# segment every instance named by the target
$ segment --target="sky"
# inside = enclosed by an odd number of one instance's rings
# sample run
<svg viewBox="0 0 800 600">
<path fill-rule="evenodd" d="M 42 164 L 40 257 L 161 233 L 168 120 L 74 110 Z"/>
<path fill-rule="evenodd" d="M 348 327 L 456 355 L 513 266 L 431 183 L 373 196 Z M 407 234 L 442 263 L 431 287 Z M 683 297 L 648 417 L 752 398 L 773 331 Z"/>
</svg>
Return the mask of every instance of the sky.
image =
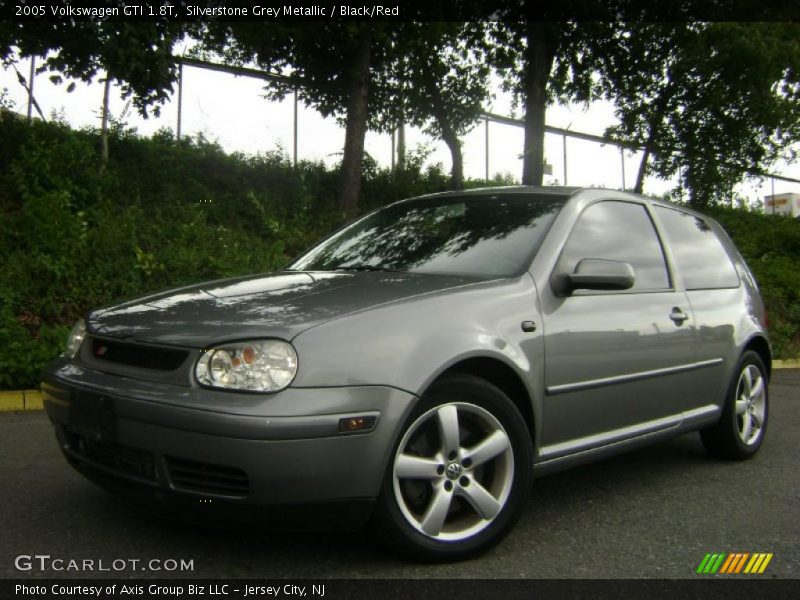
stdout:
<svg viewBox="0 0 800 600">
<path fill-rule="evenodd" d="M 290 97 L 279 103 L 264 99 L 263 81 L 185 65 L 183 82 L 182 135 L 201 135 L 220 144 L 226 151 L 253 154 L 280 151 L 291 157 L 293 150 L 293 101 Z M 567 140 L 567 184 L 618 189 L 623 185 L 623 161 L 625 185 L 633 187 L 641 155 L 625 151 L 623 159 L 618 148 L 572 138 Z M 47 119 L 54 114 L 76 127 L 99 127 L 103 85 L 78 83 L 72 93 L 67 93 L 65 84 L 55 85 L 44 74 L 36 76 L 34 94 Z M 321 160 L 330 165 L 339 161 L 344 139 L 344 130 L 334 119 L 326 118 L 301 104 L 298 113 L 298 157 L 302 160 Z M 547 110 L 547 125 L 598 135 L 615 122 L 613 106 L 607 102 L 595 102 L 590 105 L 554 105 Z M 517 181 L 521 178 L 523 128 L 490 122 L 489 127 L 489 174 L 509 174 Z M 145 136 L 163 128 L 177 130 L 177 93 L 162 107 L 160 116 L 143 119 L 120 97 L 119 88 L 112 88 L 110 113 Z M 485 176 L 485 125 L 481 121 L 463 140 L 465 177 L 481 179 Z M 430 152 L 426 163 L 441 163 L 447 172 L 450 167 L 450 155 L 446 146 L 413 128 L 406 128 L 406 144 L 409 151 L 426 147 Z M 546 161 L 552 165 L 552 175 L 545 176 L 545 184 L 564 184 L 563 140 L 561 135 L 547 134 L 545 138 Z M 0 93 L 6 89 L 6 99 L 18 113 L 26 114 L 28 97 L 12 68 L 0 72 Z M 391 135 L 368 132 L 364 150 L 382 166 L 391 165 Z M 739 185 L 736 191 L 754 202 L 773 192 L 772 179 L 760 184 L 754 181 Z M 495 87 L 495 98 L 485 107 L 487 112 L 513 117 L 510 96 L 501 91 L 498 83 Z M 652 177 L 645 180 L 644 193 L 659 195 L 675 187 L 678 181 L 662 181 Z M 800 179 L 800 165 L 777 164 L 773 172 Z M 800 185 L 775 180 L 773 193 L 800 192 Z M 26 59 L 17 66 L 28 77 L 29 63 Z"/>
</svg>

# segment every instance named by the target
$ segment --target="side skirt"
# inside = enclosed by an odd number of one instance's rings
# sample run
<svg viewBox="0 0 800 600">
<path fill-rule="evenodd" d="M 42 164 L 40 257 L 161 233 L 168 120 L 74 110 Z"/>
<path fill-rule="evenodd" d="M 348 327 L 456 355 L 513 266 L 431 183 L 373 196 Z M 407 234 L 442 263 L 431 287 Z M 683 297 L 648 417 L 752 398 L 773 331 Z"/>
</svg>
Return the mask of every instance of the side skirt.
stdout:
<svg viewBox="0 0 800 600">
<path fill-rule="evenodd" d="M 681 414 L 628 428 L 617 430 L 540 449 L 540 460 L 533 465 L 534 476 L 538 477 L 616 455 L 713 424 L 718 420 L 721 413 L 721 407 L 716 405 L 709 405 Z"/>
</svg>

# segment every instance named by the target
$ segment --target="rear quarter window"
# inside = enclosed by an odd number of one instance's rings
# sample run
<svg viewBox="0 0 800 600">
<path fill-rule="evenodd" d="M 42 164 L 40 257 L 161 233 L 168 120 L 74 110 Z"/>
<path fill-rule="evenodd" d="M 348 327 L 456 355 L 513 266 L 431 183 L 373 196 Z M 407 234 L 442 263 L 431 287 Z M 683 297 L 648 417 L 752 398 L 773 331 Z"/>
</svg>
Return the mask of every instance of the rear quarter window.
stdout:
<svg viewBox="0 0 800 600">
<path fill-rule="evenodd" d="M 666 232 L 678 269 L 687 290 L 735 288 L 739 285 L 738 273 L 731 259 L 714 230 L 703 218 L 678 210 L 655 205 L 655 211 Z"/>
</svg>

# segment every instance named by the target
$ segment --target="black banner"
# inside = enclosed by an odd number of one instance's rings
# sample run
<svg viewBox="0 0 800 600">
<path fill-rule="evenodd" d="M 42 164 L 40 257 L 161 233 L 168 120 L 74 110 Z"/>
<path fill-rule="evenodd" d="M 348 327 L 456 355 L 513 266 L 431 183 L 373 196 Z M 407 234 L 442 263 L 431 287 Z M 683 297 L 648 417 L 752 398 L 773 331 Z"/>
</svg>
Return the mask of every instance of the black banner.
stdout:
<svg viewBox="0 0 800 600">
<path fill-rule="evenodd" d="M 255 600 L 308 598 L 334 600 L 379 598 L 383 600 L 424 598 L 432 600 L 450 598 L 462 600 L 492 598 L 507 600 L 546 600 L 550 599 L 617 600 L 624 598 L 647 598 L 651 600 L 700 599 L 751 600 L 755 598 L 787 598 L 800 596 L 800 580 L 777 580 L 744 578 L 703 578 L 699 575 L 697 579 L 677 580 L 488 580 L 484 579 L 376 580 L 249 580 L 201 579 L 195 580 L 67 579 L 57 580 L 15 579 L 3 580 L 0 589 L 0 599 L 79 600 L 99 599 L 104 600 L 152 599 L 177 600 Z M 465 574 L 469 574 L 469 563 L 464 563 Z"/>
<path fill-rule="evenodd" d="M 154 20 L 193 21 L 217 20 L 270 22 L 343 20 L 384 22 L 408 21 L 533 20 L 539 21 L 588 20 L 636 20 L 777 21 L 800 20 L 800 3 L 781 0 L 684 0 L 680 2 L 657 0 L 559 0 L 551 3 L 538 0 L 368 0 L 300 0 L 275 3 L 251 0 L 110 0 L 89 2 L 82 0 L 0 0 L 0 19 L 45 22 L 96 20 L 150 21 Z"/>
</svg>

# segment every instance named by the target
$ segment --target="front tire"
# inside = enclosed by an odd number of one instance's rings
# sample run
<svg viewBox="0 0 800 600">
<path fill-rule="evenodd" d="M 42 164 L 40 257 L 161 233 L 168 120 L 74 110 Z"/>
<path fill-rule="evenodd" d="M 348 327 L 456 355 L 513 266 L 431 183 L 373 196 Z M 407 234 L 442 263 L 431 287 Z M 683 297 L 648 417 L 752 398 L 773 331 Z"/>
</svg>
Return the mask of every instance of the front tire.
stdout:
<svg viewBox="0 0 800 600">
<path fill-rule="evenodd" d="M 702 441 L 709 454 L 723 458 L 741 460 L 749 458 L 755 454 L 762 444 L 766 433 L 768 418 L 768 379 L 765 366 L 759 355 L 752 351 L 746 351 L 740 359 L 729 387 L 724 408 L 719 423 L 700 431 Z"/>
<path fill-rule="evenodd" d="M 510 531 L 525 505 L 532 479 L 532 444 L 524 419 L 517 408 L 503 392 L 485 380 L 468 375 L 449 376 L 434 384 L 421 400 L 404 426 L 388 467 L 375 515 L 375 524 L 381 537 L 393 548 L 416 559 L 431 561 L 460 560 L 487 550 L 496 544 Z"/>
</svg>

